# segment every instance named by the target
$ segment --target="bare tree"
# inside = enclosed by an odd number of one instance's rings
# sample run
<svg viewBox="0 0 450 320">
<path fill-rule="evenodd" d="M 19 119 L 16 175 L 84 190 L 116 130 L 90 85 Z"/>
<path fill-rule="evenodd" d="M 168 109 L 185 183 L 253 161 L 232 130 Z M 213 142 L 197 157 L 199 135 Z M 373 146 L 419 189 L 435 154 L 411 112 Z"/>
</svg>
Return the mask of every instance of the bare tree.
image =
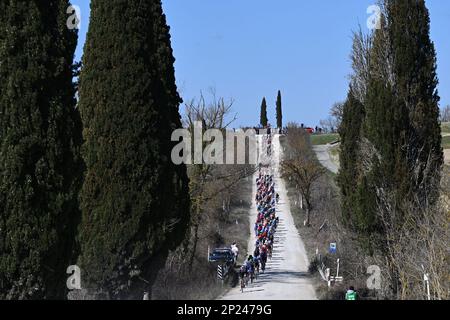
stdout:
<svg viewBox="0 0 450 320">
<path fill-rule="evenodd" d="M 339 129 L 340 126 L 342 121 L 344 105 L 344 102 L 338 102 L 334 103 L 330 111 L 330 115 L 334 121 L 334 127 L 336 130 Z"/>
<path fill-rule="evenodd" d="M 400 223 L 396 219 L 400 213 L 396 211 L 392 197 L 389 193 L 378 189 L 379 217 L 385 231 L 386 252 L 378 257 L 378 264 L 384 267 L 386 277 L 384 292 L 388 296 L 393 293 L 395 298 L 403 300 L 410 299 L 428 299 L 423 280 L 426 273 L 428 275 L 430 288 L 430 299 L 444 300 L 449 298 L 449 286 L 448 279 L 449 275 L 448 244 L 450 240 L 448 224 L 448 205 L 444 202 L 433 206 L 423 207 L 418 198 L 407 203 L 401 213 L 403 217 Z"/>
<path fill-rule="evenodd" d="M 218 98 L 216 94 L 216 90 L 210 87 L 209 91 L 211 98 L 207 103 L 202 91 L 200 94 L 200 98 L 198 100 L 194 98 L 190 102 L 185 105 L 185 116 L 183 120 L 184 126 L 191 129 L 196 121 L 200 121 L 204 123 L 206 127 L 205 129 L 217 129 L 222 130 L 228 128 L 237 118 L 237 114 L 233 114 L 231 115 L 234 102 L 234 98 L 230 98 L 227 102 L 223 97 Z"/>
<path fill-rule="evenodd" d="M 285 178 L 289 177 L 294 180 L 300 191 L 306 205 L 306 216 L 305 225 L 310 226 L 310 213 L 313 207 L 312 202 L 312 190 L 313 186 L 325 172 L 325 170 L 312 155 L 311 149 L 309 145 L 309 140 L 307 135 L 303 129 L 295 125 L 288 128 L 287 142 L 288 140 L 288 149 L 286 153 L 286 158 L 282 161 L 281 166 L 282 173 Z"/>
<path fill-rule="evenodd" d="M 302 195 L 305 200 L 306 208 L 306 216 L 305 225 L 308 226 L 310 225 L 310 213 L 312 209 L 312 189 L 313 185 L 324 173 L 324 169 L 316 161 L 303 158 L 296 158 L 298 159 L 286 160 L 282 162 L 282 170 L 284 176 L 290 176 L 295 181 L 298 186 Z"/>
<path fill-rule="evenodd" d="M 322 120 L 320 120 L 320 125 L 322 129 L 324 129 L 325 132 L 334 132 L 338 127 L 338 122 L 334 117 L 330 116 L 326 119 Z"/>
<path fill-rule="evenodd" d="M 397 199 L 394 191 L 388 184 L 377 185 L 375 190 L 377 207 L 377 215 L 384 233 L 379 240 L 383 242 L 383 249 L 375 255 L 376 264 L 383 267 L 385 278 L 383 292 L 384 296 L 399 299 L 424 299 L 428 298 L 424 289 L 424 275 L 428 274 L 430 282 L 431 299 L 449 299 L 449 273 L 448 244 L 450 240 L 450 231 L 448 227 L 449 220 L 449 179 L 445 173 L 442 177 L 442 186 L 440 190 L 440 200 L 436 202 L 434 194 L 430 191 L 430 196 L 425 198 L 419 194 L 403 199 Z M 364 170 L 370 170 L 379 157 L 378 150 L 366 140 L 363 140 L 361 146 L 361 155 L 365 160 L 363 164 Z M 424 181 L 419 185 L 424 189 L 431 187 Z M 412 175 L 415 185 L 421 178 Z M 440 172 L 435 172 L 436 179 L 440 178 Z M 429 163 L 433 162 L 430 156 Z"/>
<path fill-rule="evenodd" d="M 450 105 L 447 105 L 446 107 L 441 110 L 441 114 L 440 116 L 441 122 L 450 122 Z"/>
<path fill-rule="evenodd" d="M 355 93 L 356 98 L 362 103 L 364 103 L 367 90 L 367 84 L 369 83 L 371 60 L 371 53 L 373 42 L 373 35 L 368 35 L 363 33 L 361 27 L 360 27 L 358 32 L 354 32 L 353 37 L 353 45 L 352 52 L 350 57 L 352 64 L 353 72 L 350 76 L 351 84 Z"/>
<path fill-rule="evenodd" d="M 190 188 L 192 208 L 191 217 L 192 235 L 191 239 L 192 247 L 188 266 L 192 266 L 197 250 L 200 226 L 204 223 L 204 213 L 215 199 L 225 193 L 242 180 L 253 173 L 249 167 L 244 165 L 229 166 L 205 164 L 188 165 L 188 173 L 190 180 Z M 233 99 L 227 101 L 223 98 L 218 98 L 215 89 L 210 89 L 210 98 L 208 102 L 202 92 L 198 100 L 193 99 L 185 105 L 185 112 L 184 125 L 192 130 L 196 121 L 202 122 L 204 130 L 213 129 L 217 129 L 225 132 L 230 125 L 237 119 L 237 115 L 232 113 Z M 203 142 L 203 149 L 209 143 Z M 226 156 L 224 144 L 223 156 Z"/>
</svg>

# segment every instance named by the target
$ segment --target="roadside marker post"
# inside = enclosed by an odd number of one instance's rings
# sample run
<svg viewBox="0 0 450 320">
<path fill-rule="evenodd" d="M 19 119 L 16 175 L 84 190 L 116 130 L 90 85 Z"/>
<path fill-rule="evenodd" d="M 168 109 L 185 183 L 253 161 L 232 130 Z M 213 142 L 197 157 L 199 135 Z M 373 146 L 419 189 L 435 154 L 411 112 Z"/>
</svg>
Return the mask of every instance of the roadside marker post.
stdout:
<svg viewBox="0 0 450 320">
<path fill-rule="evenodd" d="M 426 287 L 427 295 L 427 300 L 431 300 L 430 288 L 429 281 L 429 274 L 424 274 L 424 279 Z"/>
<path fill-rule="evenodd" d="M 224 269 L 223 265 L 218 265 L 217 270 L 218 281 L 219 280 L 221 281 L 222 287 L 224 284 L 224 278 L 225 272 L 224 274 Z"/>
</svg>

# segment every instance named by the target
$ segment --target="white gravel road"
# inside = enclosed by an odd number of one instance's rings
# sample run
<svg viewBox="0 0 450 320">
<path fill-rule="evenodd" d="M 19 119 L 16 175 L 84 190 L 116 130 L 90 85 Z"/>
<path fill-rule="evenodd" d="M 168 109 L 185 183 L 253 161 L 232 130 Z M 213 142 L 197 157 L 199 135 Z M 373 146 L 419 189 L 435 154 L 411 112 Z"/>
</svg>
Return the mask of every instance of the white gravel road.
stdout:
<svg viewBox="0 0 450 320">
<path fill-rule="evenodd" d="M 276 191 L 280 196 L 280 201 L 276 209 L 277 214 L 280 218 L 280 223 L 275 236 L 274 252 L 272 260 L 267 262 L 266 272 L 260 276 L 256 282 L 245 288 L 242 294 L 239 285 L 231 290 L 220 299 L 227 300 L 316 300 L 316 294 L 312 283 L 308 277 L 308 267 L 309 263 L 304 245 L 295 226 L 292 214 L 290 210 L 289 201 L 286 188 L 283 181 L 280 176 L 279 164 L 282 157 L 282 150 L 279 139 L 279 135 L 275 135 L 273 139 L 273 158 L 271 162 L 276 185 Z M 256 217 L 256 205 L 254 199 L 249 215 L 251 229 L 253 228 Z M 254 248 L 255 238 L 252 230 L 250 230 L 249 248 L 253 251 Z M 256 175 L 253 179 L 253 200 L 256 194 Z M 262 137 L 258 137 L 259 145 L 261 146 Z"/>
<path fill-rule="evenodd" d="M 331 147 L 331 145 L 316 145 L 318 146 L 313 146 L 313 150 L 314 150 L 320 163 L 326 168 L 332 172 L 336 174 L 338 173 L 339 169 L 339 167 L 332 161 L 330 157 L 329 150 Z"/>
</svg>

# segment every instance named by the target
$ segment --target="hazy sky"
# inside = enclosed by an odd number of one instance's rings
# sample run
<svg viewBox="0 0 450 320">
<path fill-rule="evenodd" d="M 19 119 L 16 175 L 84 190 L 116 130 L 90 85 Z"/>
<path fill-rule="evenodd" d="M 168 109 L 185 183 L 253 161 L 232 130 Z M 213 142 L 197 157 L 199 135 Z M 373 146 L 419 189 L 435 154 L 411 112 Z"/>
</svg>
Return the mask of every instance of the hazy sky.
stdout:
<svg viewBox="0 0 450 320">
<path fill-rule="evenodd" d="M 351 71 L 349 59 L 352 31 L 358 29 L 358 23 L 366 32 L 369 15 L 366 9 L 377 0 L 322 0 L 318 1 L 292 0 L 271 1 L 267 0 L 163 0 L 164 10 L 171 28 L 172 44 L 176 61 L 176 76 L 179 90 L 185 102 L 199 95 L 201 90 L 207 92 L 209 87 L 215 87 L 218 95 L 235 100 L 234 110 L 239 116 L 234 126 L 258 124 L 260 104 L 263 96 L 267 98 L 269 122 L 275 123 L 275 102 L 278 89 L 282 91 L 284 122 L 293 121 L 313 126 L 328 115 L 329 108 L 334 102 L 344 100 L 348 89 L 348 75 Z M 435 44 L 438 56 L 439 91 L 441 98 L 441 107 L 450 103 L 450 0 L 426 0 L 431 16 L 431 36 Z M 82 21 L 76 59 L 80 59 L 89 21 L 89 0 L 73 0 L 72 4 L 80 6 Z"/>
</svg>

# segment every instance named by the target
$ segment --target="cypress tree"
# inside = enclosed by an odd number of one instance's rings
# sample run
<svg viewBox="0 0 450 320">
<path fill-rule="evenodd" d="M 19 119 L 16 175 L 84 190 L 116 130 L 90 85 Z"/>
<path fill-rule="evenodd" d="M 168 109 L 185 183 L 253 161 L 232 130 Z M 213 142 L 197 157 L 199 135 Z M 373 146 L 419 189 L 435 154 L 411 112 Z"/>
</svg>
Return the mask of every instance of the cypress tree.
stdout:
<svg viewBox="0 0 450 320">
<path fill-rule="evenodd" d="M 81 195 L 82 207 L 82 221 L 80 236 L 82 254 L 80 260 L 83 273 L 83 280 L 92 293 L 103 293 L 112 299 L 142 298 L 143 291 L 149 291 L 159 267 L 164 263 L 168 250 L 174 248 L 183 240 L 189 219 L 189 202 L 188 181 L 185 166 L 176 167 L 170 159 L 171 150 L 174 145 L 171 141 L 172 130 L 182 127 L 178 107 L 181 101 L 175 85 L 174 62 L 170 41 L 169 29 L 159 0 L 131 1 L 114 0 L 110 1 L 92 0 L 90 26 L 85 47 L 84 64 L 80 78 L 80 109 L 84 126 L 84 138 L 83 155 L 86 162 L 87 171 Z"/>
<path fill-rule="evenodd" d="M 265 97 L 264 97 L 262 101 L 260 113 L 260 123 L 263 127 L 267 127 L 268 123 L 267 112 L 267 105 Z"/>
<path fill-rule="evenodd" d="M 389 0 L 387 5 L 388 19 L 388 30 L 393 60 L 394 86 L 397 102 L 406 113 L 409 121 L 406 133 L 406 144 L 405 159 L 410 177 L 411 185 L 408 189 L 414 193 L 423 204 L 434 202 L 438 195 L 437 191 L 440 180 L 440 173 L 443 160 L 443 155 L 441 145 L 441 129 L 439 121 L 439 109 L 438 104 L 440 99 L 437 91 L 436 54 L 433 42 L 430 39 L 430 18 L 424 0 Z M 404 32 L 406 27 L 409 32 Z"/>
<path fill-rule="evenodd" d="M 436 67 L 436 57 L 434 46 L 429 37 L 429 15 L 423 0 L 387 0 L 386 5 L 386 32 L 376 32 L 373 56 L 386 56 L 386 53 L 376 52 L 382 47 L 381 42 L 387 42 L 386 50 L 391 58 L 392 70 L 375 74 L 370 80 L 367 101 L 367 116 L 365 128 L 365 135 L 378 150 L 380 156 L 377 168 L 378 172 L 373 175 L 379 178 L 378 187 L 392 190 L 398 212 L 402 212 L 401 204 L 418 199 L 424 205 L 433 203 L 437 198 L 441 167 L 443 160 L 439 119 Z M 371 68 L 381 70 L 387 61 L 372 59 L 378 63 Z M 400 224 L 402 214 L 397 214 Z M 406 27 L 410 32 L 404 33 Z"/>
<path fill-rule="evenodd" d="M 76 261 L 75 238 L 80 215 L 77 200 L 83 168 L 79 150 L 82 142 L 80 117 L 76 109 L 75 88 L 73 81 L 73 61 L 77 40 L 77 30 L 69 30 L 66 25 L 69 2 L 64 0 L 33 1 L 22 1 L 2 0 L 0 4 L 0 220 L 0 299 L 64 299 L 66 292 L 67 267 Z"/>
<path fill-rule="evenodd" d="M 358 163 L 359 159 L 359 147 L 362 124 L 364 120 L 364 106 L 355 98 L 352 87 L 350 87 L 346 101 L 343 107 L 343 117 L 339 132 L 341 140 L 340 164 L 340 168 L 337 181 L 340 187 L 342 198 L 342 214 L 345 223 L 350 226 L 354 226 L 358 224 L 357 220 L 354 213 L 355 204 L 357 203 L 356 194 L 358 183 L 361 173 Z"/>
<path fill-rule="evenodd" d="M 404 214 L 410 213 L 408 205 L 418 200 L 421 205 L 426 206 L 434 203 L 437 198 L 442 162 L 442 154 L 438 104 L 439 98 L 436 88 L 438 82 L 436 74 L 436 56 L 433 44 L 429 37 L 429 15 L 423 0 L 386 0 L 386 13 L 382 29 L 375 32 L 371 57 L 370 73 L 364 105 L 365 116 L 361 133 L 363 139 L 367 139 L 367 146 L 375 150 L 362 154 L 359 161 L 355 161 L 355 166 L 367 162 L 371 163 L 370 168 L 365 168 L 363 174 L 357 185 L 358 195 L 354 210 L 359 223 L 359 229 L 371 239 L 383 237 L 383 226 L 379 218 L 379 205 L 390 210 L 392 227 L 403 225 Z M 386 240 L 371 243 L 383 250 Z"/>
<path fill-rule="evenodd" d="M 282 102 L 281 91 L 278 91 L 277 99 L 276 104 L 276 114 L 277 124 L 277 128 L 282 128 Z"/>
</svg>

